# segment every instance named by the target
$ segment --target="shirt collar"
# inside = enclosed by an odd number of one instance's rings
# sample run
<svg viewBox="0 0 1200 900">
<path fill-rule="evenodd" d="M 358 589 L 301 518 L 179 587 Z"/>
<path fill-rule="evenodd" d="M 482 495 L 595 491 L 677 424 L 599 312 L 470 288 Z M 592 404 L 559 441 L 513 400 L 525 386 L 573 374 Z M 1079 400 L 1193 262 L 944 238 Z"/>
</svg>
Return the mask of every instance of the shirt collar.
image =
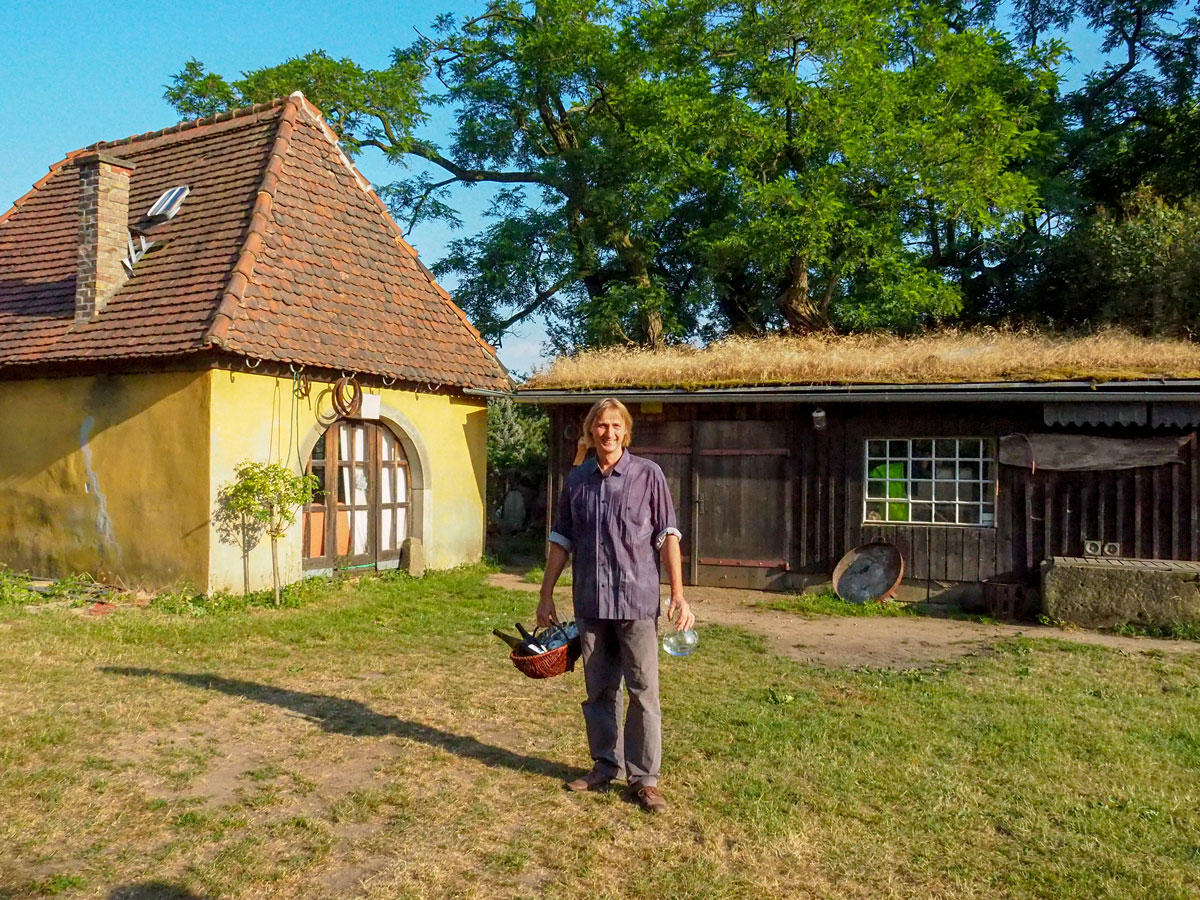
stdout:
<svg viewBox="0 0 1200 900">
<path fill-rule="evenodd" d="M 620 458 L 610 471 L 610 474 L 618 474 L 624 476 L 628 467 L 631 455 L 627 447 L 624 447 Z M 605 477 L 601 471 L 597 457 L 590 457 L 590 463 L 592 467 L 592 474 L 598 477 Z"/>
</svg>

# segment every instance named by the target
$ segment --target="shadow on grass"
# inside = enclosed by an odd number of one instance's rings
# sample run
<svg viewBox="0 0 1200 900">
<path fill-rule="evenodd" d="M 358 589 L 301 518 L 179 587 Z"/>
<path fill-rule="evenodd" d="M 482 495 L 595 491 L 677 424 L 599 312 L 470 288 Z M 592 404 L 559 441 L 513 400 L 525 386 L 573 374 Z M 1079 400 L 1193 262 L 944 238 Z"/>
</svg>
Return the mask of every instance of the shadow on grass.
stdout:
<svg viewBox="0 0 1200 900">
<path fill-rule="evenodd" d="M 101 667 L 102 672 L 127 676 L 164 678 L 190 686 L 216 691 L 293 711 L 318 724 L 324 731 L 358 737 L 399 737 L 442 748 L 458 756 L 527 773 L 563 780 L 577 776 L 578 769 L 481 742 L 473 737 L 456 734 L 417 722 L 378 713 L 359 701 L 328 695 L 297 691 L 254 682 L 196 673 L 173 672 L 131 667 Z"/>
<path fill-rule="evenodd" d="M 113 888 L 105 900 L 214 900 L 206 895 L 197 894 L 179 885 L 156 880 L 119 885 Z M 13 900 L 57 895 L 72 887 L 83 887 L 83 879 L 53 877 L 39 882 L 30 882 L 16 887 L 0 887 L 0 900 Z"/>
<path fill-rule="evenodd" d="M 118 886 L 109 894 L 107 900 L 207 900 L 206 897 L 196 894 L 180 886 L 164 882 L 152 881 Z"/>
</svg>

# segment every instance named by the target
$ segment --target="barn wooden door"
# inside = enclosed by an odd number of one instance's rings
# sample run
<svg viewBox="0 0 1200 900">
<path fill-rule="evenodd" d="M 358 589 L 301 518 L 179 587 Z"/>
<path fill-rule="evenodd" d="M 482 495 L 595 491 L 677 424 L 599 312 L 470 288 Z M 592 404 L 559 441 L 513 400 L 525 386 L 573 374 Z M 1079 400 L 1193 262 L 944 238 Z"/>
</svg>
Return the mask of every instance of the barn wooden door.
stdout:
<svg viewBox="0 0 1200 900">
<path fill-rule="evenodd" d="M 792 542 L 792 517 L 790 483 L 790 441 L 786 421 L 697 421 L 692 453 L 695 544 L 694 580 L 704 583 L 728 583 L 750 587 L 765 586 L 771 579 L 790 569 Z"/>
</svg>

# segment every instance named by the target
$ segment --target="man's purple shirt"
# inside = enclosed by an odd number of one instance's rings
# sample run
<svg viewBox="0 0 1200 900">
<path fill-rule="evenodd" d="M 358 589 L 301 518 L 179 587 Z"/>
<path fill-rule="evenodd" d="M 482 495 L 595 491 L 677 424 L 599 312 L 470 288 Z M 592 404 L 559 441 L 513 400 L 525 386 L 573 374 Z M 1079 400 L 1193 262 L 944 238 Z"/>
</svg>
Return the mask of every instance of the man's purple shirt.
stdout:
<svg viewBox="0 0 1200 900">
<path fill-rule="evenodd" d="M 562 491 L 550 540 L 564 547 L 572 556 L 573 596 L 576 619 L 654 619 L 659 612 L 660 549 L 668 534 L 680 535 L 666 479 L 658 464 L 625 451 L 607 475 L 602 474 L 594 457 L 571 470 Z"/>
</svg>

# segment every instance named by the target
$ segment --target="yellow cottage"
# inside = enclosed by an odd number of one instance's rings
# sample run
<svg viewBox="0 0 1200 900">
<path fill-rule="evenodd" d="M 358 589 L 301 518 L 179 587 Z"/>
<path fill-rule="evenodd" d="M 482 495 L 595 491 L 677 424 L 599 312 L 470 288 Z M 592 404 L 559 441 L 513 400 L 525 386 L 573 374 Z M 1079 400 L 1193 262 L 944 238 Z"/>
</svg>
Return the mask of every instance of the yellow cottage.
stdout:
<svg viewBox="0 0 1200 900">
<path fill-rule="evenodd" d="M 347 159 L 319 111 L 299 95 L 71 153 L 0 219 L 0 565 L 49 577 L 85 572 L 134 587 L 240 591 L 243 584 L 243 550 L 215 516 L 217 495 L 241 461 L 277 462 L 316 474 L 324 486 L 280 547 L 284 581 L 339 567 L 391 567 L 416 541 L 430 567 L 441 568 L 479 559 L 483 548 L 487 393 L 510 388 L 509 377 L 488 345 L 419 260 L 366 180 Z M 270 550 L 264 540 L 249 555 L 251 589 L 270 586 Z"/>
</svg>

